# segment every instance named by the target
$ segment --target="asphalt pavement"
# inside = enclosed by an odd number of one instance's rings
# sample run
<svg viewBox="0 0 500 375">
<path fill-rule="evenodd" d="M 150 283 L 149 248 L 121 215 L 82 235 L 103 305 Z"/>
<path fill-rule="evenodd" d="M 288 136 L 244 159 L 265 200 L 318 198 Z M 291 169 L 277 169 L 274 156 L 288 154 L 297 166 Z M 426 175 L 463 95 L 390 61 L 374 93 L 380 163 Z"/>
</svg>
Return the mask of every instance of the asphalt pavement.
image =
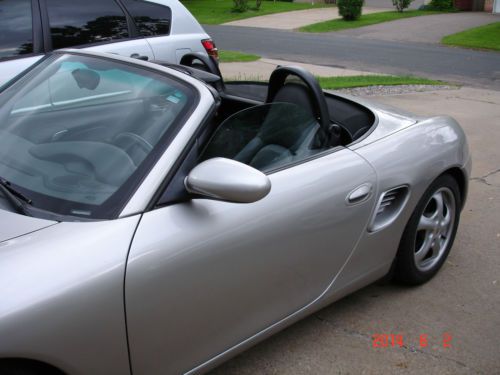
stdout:
<svg viewBox="0 0 500 375">
<path fill-rule="evenodd" d="M 365 0 L 364 2 L 364 6 L 375 8 L 395 9 L 394 8 L 394 7 L 391 0 Z M 419 8 L 426 3 L 430 3 L 430 0 L 414 0 L 409 4 L 409 9 L 417 9 Z"/>
<path fill-rule="evenodd" d="M 264 57 L 343 68 L 390 74 L 417 75 L 433 79 L 438 79 L 481 87 L 500 89 L 500 53 L 449 47 L 428 43 L 421 43 L 367 39 L 337 33 L 315 34 L 260 28 L 206 25 L 205 29 L 215 40 L 220 49 L 241 51 L 258 54 Z"/>
<path fill-rule="evenodd" d="M 468 199 L 461 216 L 461 221 L 454 247 L 440 272 L 427 284 L 412 288 L 395 285 L 371 285 L 331 305 L 263 342 L 213 371 L 210 375 L 245 374 L 329 375 L 334 374 L 423 374 L 482 374 L 487 375 L 500 374 L 500 149 L 498 145 L 500 138 L 500 92 L 469 88 L 380 97 L 375 100 L 424 115 L 448 114 L 455 117 L 461 124 L 467 134 L 473 158 L 473 170 Z M 373 348 L 373 335 L 388 335 L 390 344 L 386 347 Z M 391 335 L 400 335 L 402 345 L 391 346 Z"/>
<path fill-rule="evenodd" d="M 459 12 L 457 13 L 437 14 L 433 15 L 414 17 L 387 22 L 374 25 L 340 31 L 339 34 L 362 38 L 392 41 L 431 43 L 439 43 L 444 36 L 460 32 L 472 28 L 495 22 L 500 22 L 500 16 L 484 12 Z"/>
</svg>

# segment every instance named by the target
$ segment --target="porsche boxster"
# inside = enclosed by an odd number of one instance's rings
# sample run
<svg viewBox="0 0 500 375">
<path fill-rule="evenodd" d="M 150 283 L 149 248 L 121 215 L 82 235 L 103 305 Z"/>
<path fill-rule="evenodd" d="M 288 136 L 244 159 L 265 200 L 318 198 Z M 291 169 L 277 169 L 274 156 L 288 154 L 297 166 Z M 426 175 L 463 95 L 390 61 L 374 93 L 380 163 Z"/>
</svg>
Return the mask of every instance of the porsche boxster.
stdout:
<svg viewBox="0 0 500 375">
<path fill-rule="evenodd" d="M 53 53 L 0 88 L 0 374 L 161 374 L 202 373 L 307 315 L 375 281 L 388 276 L 404 284 L 423 284 L 437 273 L 451 250 L 466 197 L 471 164 L 466 138 L 459 124 L 449 116 L 423 117 L 350 96 L 322 91 L 314 76 L 299 67 L 277 67 L 268 82 L 224 82 L 214 61 L 195 54 L 184 56 L 181 66 L 78 50 L 65 50 Z"/>
</svg>

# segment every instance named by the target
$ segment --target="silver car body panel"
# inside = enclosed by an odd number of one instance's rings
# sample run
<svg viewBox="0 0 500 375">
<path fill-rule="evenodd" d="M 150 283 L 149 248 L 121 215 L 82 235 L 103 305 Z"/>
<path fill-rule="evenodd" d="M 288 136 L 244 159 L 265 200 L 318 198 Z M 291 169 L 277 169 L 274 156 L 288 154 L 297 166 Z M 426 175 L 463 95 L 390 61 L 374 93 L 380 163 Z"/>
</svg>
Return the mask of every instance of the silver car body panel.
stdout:
<svg viewBox="0 0 500 375">
<path fill-rule="evenodd" d="M 57 224 L 55 221 L 45 220 L 27 216 L 21 215 L 2 209 L 4 198 L 0 195 L 0 243 L 29 233 L 37 231 L 52 225 Z M 9 203 L 5 202 L 5 204 L 8 208 Z"/>
<path fill-rule="evenodd" d="M 418 123 L 398 133 L 362 148 L 356 151 L 359 155 L 367 159 L 377 172 L 378 179 L 377 196 L 397 186 L 409 185 L 409 196 L 405 206 L 397 218 L 389 227 L 373 233 L 367 231 L 362 238 L 338 281 L 338 291 L 331 297 L 340 297 L 358 289 L 357 278 L 370 273 L 386 265 L 383 274 L 388 271 L 390 265 L 395 255 L 404 229 L 413 211 L 427 188 L 438 176 L 452 168 L 460 170 L 463 175 L 466 190 L 471 169 L 471 160 L 464 132 L 454 119 L 446 116 L 432 118 Z"/>
<path fill-rule="evenodd" d="M 45 55 L 38 55 L 34 56 L 26 57 L 10 60 L 0 62 L 0 87 L 25 70 L 29 68 L 43 57 Z"/>
<path fill-rule="evenodd" d="M 65 222 L 0 243 L 0 358 L 27 358 L 51 364 L 70 374 L 129 374 L 129 368 L 123 297 L 123 284 L 127 254 L 134 232 L 139 221 L 139 215 L 119 220 L 80 223 L 74 222 Z"/>
<path fill-rule="evenodd" d="M 424 191 L 435 178 L 452 167 L 463 174 L 465 195 L 471 166 L 471 161 L 464 132 L 454 120 L 445 116 L 425 119 L 357 99 L 375 113 L 377 121 L 372 131 L 355 144 L 326 152 L 306 162 L 270 174 L 271 192 L 260 201 L 249 204 L 237 204 L 199 198 L 143 213 L 166 176 L 214 105 L 214 98 L 204 84 L 176 71 L 143 61 L 81 50 L 75 52 L 106 57 L 165 72 L 191 83 L 198 90 L 201 99 L 199 105 L 131 198 L 118 219 L 109 221 L 56 223 L 52 221 L 24 217 L 0 208 L 0 343 L 0 358 L 28 358 L 48 363 L 70 374 L 129 374 L 128 340 L 132 368 L 136 374 L 163 373 L 202 373 L 316 310 L 380 278 L 389 270 L 408 219 Z M 408 197 L 394 222 L 379 231 L 369 232 L 367 226 L 374 214 L 376 203 L 383 192 L 401 185 L 408 186 Z M 351 205 L 346 199 L 353 191 L 370 184 L 369 197 Z"/>
</svg>

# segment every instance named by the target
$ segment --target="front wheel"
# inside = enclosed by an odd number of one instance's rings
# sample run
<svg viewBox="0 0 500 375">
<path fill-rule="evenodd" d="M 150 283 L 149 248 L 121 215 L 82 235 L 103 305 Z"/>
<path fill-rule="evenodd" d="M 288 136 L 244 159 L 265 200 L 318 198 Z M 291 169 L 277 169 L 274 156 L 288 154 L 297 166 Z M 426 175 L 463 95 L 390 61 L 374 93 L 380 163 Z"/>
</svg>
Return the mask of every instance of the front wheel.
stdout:
<svg viewBox="0 0 500 375">
<path fill-rule="evenodd" d="M 459 222 L 460 210 L 461 205 L 459 188 L 455 179 L 449 175 L 442 175 L 435 180 L 423 195 L 408 223 L 403 234 L 398 251 L 395 266 L 395 276 L 396 280 L 412 285 L 416 285 L 424 283 L 431 279 L 439 270 L 446 259 L 453 244 Z"/>
</svg>

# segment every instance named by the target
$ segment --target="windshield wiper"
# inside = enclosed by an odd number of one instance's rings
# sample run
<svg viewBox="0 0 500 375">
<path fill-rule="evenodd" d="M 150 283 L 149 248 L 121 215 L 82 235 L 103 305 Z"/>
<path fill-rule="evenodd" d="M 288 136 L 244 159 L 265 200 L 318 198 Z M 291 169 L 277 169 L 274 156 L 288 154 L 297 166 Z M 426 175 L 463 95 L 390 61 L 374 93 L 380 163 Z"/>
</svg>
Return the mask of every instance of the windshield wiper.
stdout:
<svg viewBox="0 0 500 375">
<path fill-rule="evenodd" d="M 4 195 L 9 201 L 16 210 L 18 212 L 27 216 L 31 216 L 26 206 L 26 204 L 32 205 L 32 200 L 28 198 L 14 188 L 10 183 L 10 182 L 0 177 L 0 191 L 2 191 Z"/>
</svg>

